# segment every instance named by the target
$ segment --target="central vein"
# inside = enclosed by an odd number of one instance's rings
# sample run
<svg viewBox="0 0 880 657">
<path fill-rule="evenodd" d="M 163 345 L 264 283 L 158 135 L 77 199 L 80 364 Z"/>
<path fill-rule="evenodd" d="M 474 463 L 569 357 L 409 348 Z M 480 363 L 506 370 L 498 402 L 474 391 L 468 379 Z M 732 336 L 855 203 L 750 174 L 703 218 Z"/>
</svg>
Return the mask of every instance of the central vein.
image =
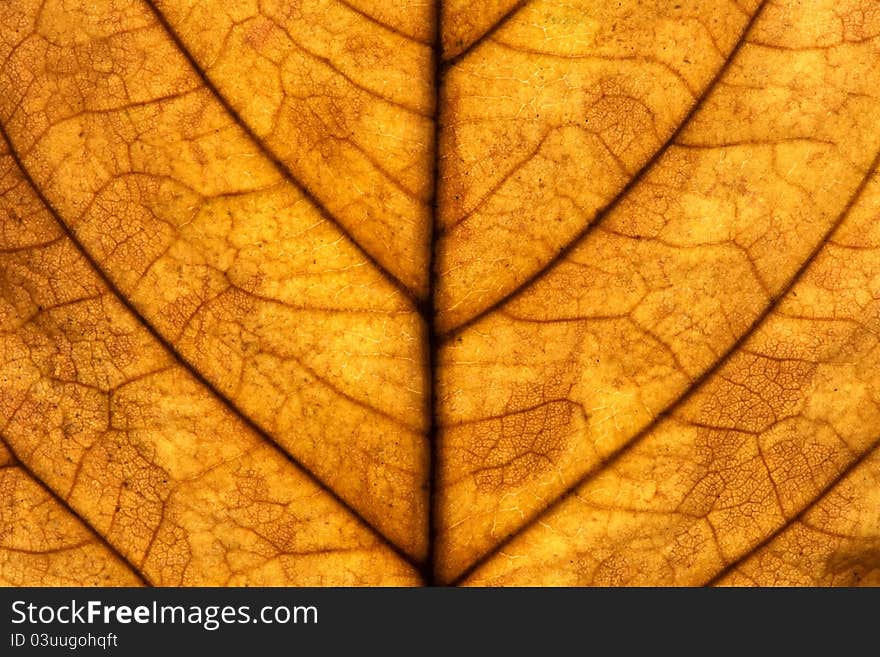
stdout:
<svg viewBox="0 0 880 657">
<path fill-rule="evenodd" d="M 432 41 L 433 55 L 432 77 L 434 138 L 433 138 L 430 206 L 430 217 L 431 223 L 428 250 L 428 289 L 426 299 L 420 310 L 425 326 L 425 348 L 424 361 L 426 365 L 428 432 L 427 436 L 430 455 L 427 477 L 428 493 L 428 551 L 422 575 L 428 586 L 436 585 L 436 546 L 438 531 L 439 425 L 437 412 L 438 380 L 438 357 L 439 343 L 436 323 L 437 255 L 439 204 L 438 192 L 440 169 L 439 147 L 441 124 L 443 73 L 442 44 L 442 0 L 434 0 L 434 32 Z"/>
</svg>

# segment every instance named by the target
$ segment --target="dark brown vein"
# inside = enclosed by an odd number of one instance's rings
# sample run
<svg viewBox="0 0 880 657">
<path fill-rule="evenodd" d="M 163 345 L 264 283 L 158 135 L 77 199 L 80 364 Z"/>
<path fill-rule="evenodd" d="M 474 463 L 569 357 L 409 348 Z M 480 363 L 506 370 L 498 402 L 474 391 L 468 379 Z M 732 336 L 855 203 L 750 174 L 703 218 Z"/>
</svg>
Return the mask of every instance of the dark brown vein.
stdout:
<svg viewBox="0 0 880 657">
<path fill-rule="evenodd" d="M 559 263 L 569 256 L 620 204 L 636 186 L 640 184 L 647 174 L 675 143 L 724 76 L 746 41 L 748 34 L 767 4 L 767 0 L 763 0 L 747 22 L 725 61 L 705 87 L 702 92 L 674 130 L 665 141 L 608 203 L 597 211 L 592 222 L 588 223 L 573 237 L 570 242 L 546 263 L 511 290 L 467 320 L 448 330 L 441 336 L 441 341 L 446 342 L 454 338 L 466 329 L 490 314 L 540 281 Z"/>
<path fill-rule="evenodd" d="M 796 515 L 784 522 L 775 530 L 724 567 L 715 575 L 705 582 L 702 586 L 715 586 L 726 576 L 735 570 L 748 559 L 755 555 L 767 546 L 784 532 L 799 522 L 820 503 L 845 479 L 863 464 L 880 446 L 880 436 L 869 447 L 828 482 Z"/>
<path fill-rule="evenodd" d="M 424 45 L 431 45 L 430 43 L 413 36 L 386 22 L 379 19 L 356 7 L 346 0 L 337 0 L 337 2 L 351 11 L 359 15 L 382 29 L 386 30 L 410 41 Z"/>
<path fill-rule="evenodd" d="M 493 24 L 476 39 L 454 56 L 444 61 L 442 64 L 441 70 L 452 68 L 482 44 L 488 40 L 511 19 L 514 14 L 515 14 L 527 4 L 530 0 L 519 0 L 510 8 Z M 442 40 L 437 45 L 438 50 L 442 49 Z"/>
<path fill-rule="evenodd" d="M 222 94 L 202 69 L 181 38 L 156 6 L 153 0 L 143 0 L 158 22 L 205 87 L 209 91 L 238 126 L 255 145 L 262 155 L 267 158 L 285 179 L 299 190 L 303 195 L 317 210 L 323 219 L 337 228 L 351 245 L 388 281 L 416 308 L 421 300 L 418 295 L 382 264 L 356 240 L 351 233 L 322 202 L 311 188 L 295 176 L 288 166 L 273 153 L 253 131 L 240 114 Z"/>
<path fill-rule="evenodd" d="M 131 560 L 111 543 L 94 527 L 90 521 L 78 512 L 27 465 L 25 461 L 21 459 L 9 440 L 0 433 L 0 441 L 12 455 L 16 462 L 14 466 L 20 469 L 32 480 L 47 492 L 52 499 L 85 526 L 93 536 L 137 577 L 144 586 L 150 587 L 154 586 L 151 580 L 133 564 Z"/>
<path fill-rule="evenodd" d="M 270 22 L 284 32 L 292 44 L 304 54 L 329 69 L 332 73 L 345 80 L 348 84 L 378 100 L 402 110 L 423 118 L 431 117 L 417 107 L 393 99 L 357 81 L 329 58 L 313 51 L 296 39 L 288 28 L 270 19 Z M 399 185 L 398 181 L 392 179 L 392 182 Z"/>
<path fill-rule="evenodd" d="M 289 462 L 293 465 L 372 533 L 378 541 L 407 563 L 418 570 L 419 564 L 349 503 L 332 489 L 327 483 L 297 458 L 291 454 L 270 434 L 240 409 L 234 401 L 221 391 L 182 355 L 175 346 L 156 329 L 121 291 L 82 243 L 34 181 L 9 136 L 4 125 L 0 122 L 0 137 L 7 145 L 10 155 L 27 183 L 64 233 L 107 288 L 124 307 L 177 362 L 199 383 L 225 406 L 252 431 L 274 448 Z"/>
<path fill-rule="evenodd" d="M 502 551 L 517 537 L 531 527 L 541 522 L 575 494 L 579 488 L 594 478 L 605 469 L 611 467 L 639 444 L 662 422 L 684 405 L 712 376 L 721 370 L 776 309 L 813 263 L 846 219 L 880 164 L 880 152 L 878 152 L 860 182 L 835 220 L 783 287 L 773 296 L 763 310 L 753 320 L 744 332 L 733 342 L 715 362 L 692 381 L 688 387 L 630 439 L 588 470 L 544 507 L 533 513 L 513 531 L 508 534 L 492 548 L 479 557 L 452 582 L 454 586 L 466 579 L 480 567 Z"/>
<path fill-rule="evenodd" d="M 440 173 L 440 159 L 439 154 L 443 89 L 442 48 L 442 0 L 434 0 L 434 45 L 433 52 L 434 116 L 433 163 L 430 200 L 431 236 L 428 258 L 428 297 L 424 313 L 426 334 L 424 360 L 430 388 L 427 401 L 429 465 L 428 474 L 428 552 L 423 575 L 426 584 L 430 586 L 436 585 L 436 546 L 440 519 L 438 488 L 440 453 L 439 439 L 440 433 L 437 405 L 439 349 L 440 345 L 436 325 L 436 292 L 438 279 L 436 250 L 439 228 L 439 207 L 438 184 Z"/>
</svg>

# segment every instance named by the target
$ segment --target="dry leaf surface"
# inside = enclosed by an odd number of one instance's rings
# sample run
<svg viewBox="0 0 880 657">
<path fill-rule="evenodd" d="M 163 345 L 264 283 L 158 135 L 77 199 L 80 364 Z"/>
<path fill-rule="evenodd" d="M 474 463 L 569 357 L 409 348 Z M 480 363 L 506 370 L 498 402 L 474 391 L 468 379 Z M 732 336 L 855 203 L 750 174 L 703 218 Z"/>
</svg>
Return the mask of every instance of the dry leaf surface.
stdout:
<svg viewBox="0 0 880 657">
<path fill-rule="evenodd" d="M 11 0 L 0 7 L 0 583 L 8 585 L 880 585 L 880 2 L 816 0 L 657 2 L 278 0 Z"/>
</svg>

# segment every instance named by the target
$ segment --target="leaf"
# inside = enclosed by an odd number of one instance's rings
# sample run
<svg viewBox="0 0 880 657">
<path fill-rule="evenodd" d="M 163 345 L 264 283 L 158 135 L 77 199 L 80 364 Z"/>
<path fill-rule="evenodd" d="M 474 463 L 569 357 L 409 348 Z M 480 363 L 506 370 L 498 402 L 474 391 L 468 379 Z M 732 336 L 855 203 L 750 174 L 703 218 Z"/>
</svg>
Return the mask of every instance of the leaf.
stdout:
<svg viewBox="0 0 880 657">
<path fill-rule="evenodd" d="M 33 475 L 14 459 L 5 447 L 0 447 L 0 516 L 4 528 L 0 550 L 0 586 L 29 585 L 63 586 L 114 585 L 139 586 L 144 580 L 134 571 L 127 568 L 114 550 L 93 533 L 83 526 L 62 500 L 33 480 Z"/>
<path fill-rule="evenodd" d="M 5 584 L 120 585 L 539 585 L 880 584 L 880 173 L 880 10 L 871 2 L 557 3 L 548 0 L 422 3 L 316 0 L 229 3 L 190 0 L 14 1 L 0 5 L 0 382 L 0 582 Z"/>
</svg>

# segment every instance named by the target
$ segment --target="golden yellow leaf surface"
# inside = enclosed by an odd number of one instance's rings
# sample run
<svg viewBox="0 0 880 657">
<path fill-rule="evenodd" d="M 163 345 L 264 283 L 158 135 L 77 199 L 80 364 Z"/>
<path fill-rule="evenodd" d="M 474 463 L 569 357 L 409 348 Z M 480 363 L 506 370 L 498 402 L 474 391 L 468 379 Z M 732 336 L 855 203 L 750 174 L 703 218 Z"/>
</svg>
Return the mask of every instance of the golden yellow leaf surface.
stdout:
<svg viewBox="0 0 880 657">
<path fill-rule="evenodd" d="M 880 5 L 872 0 L 642 2 L 290 0 L 10 0 L 0 10 L 0 584 L 115 585 L 843 585 L 880 583 Z"/>
</svg>

